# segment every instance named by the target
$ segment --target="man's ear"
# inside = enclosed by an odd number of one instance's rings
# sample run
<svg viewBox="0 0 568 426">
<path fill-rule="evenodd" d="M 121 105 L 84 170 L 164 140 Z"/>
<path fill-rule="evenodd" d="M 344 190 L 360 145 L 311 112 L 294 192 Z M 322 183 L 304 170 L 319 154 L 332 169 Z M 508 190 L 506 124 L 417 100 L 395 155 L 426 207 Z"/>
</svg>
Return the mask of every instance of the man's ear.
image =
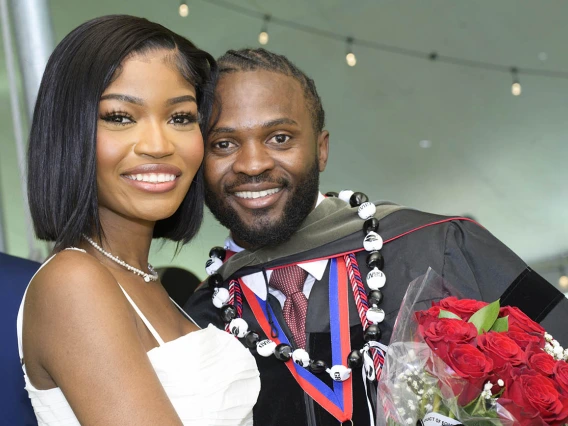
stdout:
<svg viewBox="0 0 568 426">
<path fill-rule="evenodd" d="M 318 158 L 319 172 L 323 172 L 325 170 L 328 158 L 329 150 L 329 133 L 327 130 L 323 130 L 319 135 L 317 140 Z"/>
</svg>

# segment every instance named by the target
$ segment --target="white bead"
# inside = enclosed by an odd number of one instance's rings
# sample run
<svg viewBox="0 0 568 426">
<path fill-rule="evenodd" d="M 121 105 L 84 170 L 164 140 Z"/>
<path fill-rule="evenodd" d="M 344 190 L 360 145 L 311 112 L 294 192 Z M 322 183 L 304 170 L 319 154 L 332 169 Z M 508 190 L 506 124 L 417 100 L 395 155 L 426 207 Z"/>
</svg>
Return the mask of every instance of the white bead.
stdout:
<svg viewBox="0 0 568 426">
<path fill-rule="evenodd" d="M 248 330 L 248 325 L 247 323 L 244 319 L 240 318 L 236 318 L 231 321 L 229 325 L 229 329 L 233 335 L 234 335 L 239 338 L 242 338 L 247 334 Z"/>
<path fill-rule="evenodd" d="M 366 314 L 367 319 L 371 322 L 375 324 L 381 323 L 384 319 L 385 317 L 385 313 L 382 309 L 374 307 L 370 308 L 369 308 Z"/>
<path fill-rule="evenodd" d="M 370 252 L 373 251 L 378 251 L 382 249 L 383 245 L 383 240 L 381 236 L 375 232 L 371 231 L 365 236 L 364 240 L 363 245 L 366 251 Z"/>
<path fill-rule="evenodd" d="M 212 296 L 212 300 L 215 307 L 219 309 L 225 305 L 228 301 L 230 297 L 229 291 L 225 288 L 221 287 L 222 288 L 215 288 Z"/>
<path fill-rule="evenodd" d="M 295 363 L 303 367 L 307 368 L 309 365 L 310 358 L 308 352 L 303 349 L 299 348 L 299 349 L 294 350 L 292 354 L 292 358 Z"/>
<path fill-rule="evenodd" d="M 340 199 L 349 204 L 351 196 L 354 194 L 354 191 L 348 190 L 343 190 L 339 192 L 338 197 Z"/>
<path fill-rule="evenodd" d="M 366 202 L 362 204 L 361 204 L 358 209 L 358 214 L 361 219 L 366 220 L 374 216 L 374 215 L 376 211 L 376 206 L 371 202 Z"/>
<path fill-rule="evenodd" d="M 350 377 L 351 373 L 351 369 L 346 367 L 342 365 L 334 365 L 332 368 L 327 370 L 327 371 L 331 378 L 335 381 L 344 381 L 348 379 Z"/>
<path fill-rule="evenodd" d="M 373 360 L 369 353 L 369 351 L 365 351 L 363 354 L 363 366 L 365 374 L 368 380 L 372 382 L 376 379 L 376 372 Z"/>
<path fill-rule="evenodd" d="M 386 276 L 382 271 L 375 267 L 374 269 L 370 271 L 367 275 L 366 280 L 368 287 L 372 290 L 377 290 L 385 286 L 386 280 Z"/>
<path fill-rule="evenodd" d="M 274 342 L 269 339 L 264 339 L 266 340 L 259 341 L 257 344 L 257 350 L 258 354 L 264 357 L 268 357 L 272 355 L 276 346 L 277 346 L 275 342 Z"/>
<path fill-rule="evenodd" d="M 217 272 L 218 269 L 222 266 L 223 262 L 219 258 L 215 257 L 212 257 L 207 260 L 206 264 L 206 268 L 205 268 L 208 275 L 211 275 Z"/>
</svg>

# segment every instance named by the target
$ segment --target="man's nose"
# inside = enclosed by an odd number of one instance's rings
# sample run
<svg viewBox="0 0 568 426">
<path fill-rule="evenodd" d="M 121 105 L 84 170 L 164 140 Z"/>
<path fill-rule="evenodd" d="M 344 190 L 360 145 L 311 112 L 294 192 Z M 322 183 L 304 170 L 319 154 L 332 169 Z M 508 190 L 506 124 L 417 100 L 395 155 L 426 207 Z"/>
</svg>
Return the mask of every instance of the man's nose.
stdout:
<svg viewBox="0 0 568 426">
<path fill-rule="evenodd" d="M 246 141 L 241 147 L 238 153 L 236 160 L 233 165 L 233 171 L 236 173 L 242 173 L 251 176 L 256 176 L 274 168 L 275 164 L 269 148 L 263 143 L 256 141 Z"/>
<path fill-rule="evenodd" d="M 142 128 L 141 129 L 139 140 L 136 144 L 134 150 L 137 154 L 159 159 L 173 154 L 175 150 L 175 146 L 168 137 L 167 130 L 161 123 L 153 122 Z"/>
</svg>

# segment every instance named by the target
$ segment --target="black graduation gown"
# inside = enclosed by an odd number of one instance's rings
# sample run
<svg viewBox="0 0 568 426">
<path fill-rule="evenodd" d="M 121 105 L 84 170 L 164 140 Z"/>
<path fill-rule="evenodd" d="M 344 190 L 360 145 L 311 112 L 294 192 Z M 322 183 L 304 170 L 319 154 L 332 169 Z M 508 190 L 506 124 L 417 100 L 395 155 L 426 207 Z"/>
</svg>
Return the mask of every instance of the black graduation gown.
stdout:
<svg viewBox="0 0 568 426">
<path fill-rule="evenodd" d="M 466 297 L 490 302 L 500 298 L 503 305 L 511 304 L 519 307 L 534 319 L 538 321 L 561 343 L 568 344 L 568 301 L 563 294 L 533 271 L 515 254 L 481 226 L 462 218 L 451 218 L 403 208 L 387 203 L 379 203 L 376 216 L 380 221 L 379 233 L 386 242 L 381 251 L 385 262 L 383 270 L 387 278 L 387 284 L 382 290 L 384 297 L 380 307 L 386 312 L 385 321 L 380 325 L 382 332 L 381 342 L 388 343 L 396 316 L 408 284 L 431 268 L 448 281 Z M 239 253 L 228 260 L 220 271 L 227 285 L 229 278 L 234 278 L 278 266 L 326 257 L 360 249 L 365 235 L 355 209 L 349 207 L 341 200 L 330 198 L 321 203 L 310 215 L 289 242 L 277 247 Z M 337 425 L 338 421 L 310 398 L 296 382 L 285 365 L 274 357 L 264 358 L 253 351 L 260 371 L 261 391 L 254 412 L 255 426 L 301 425 L 318 426 Z M 328 294 L 329 262 L 324 277 L 315 283 L 310 294 L 306 324 L 308 351 L 312 359 L 321 359 L 331 366 L 331 353 Z M 210 290 L 203 285 L 190 299 L 184 308 L 203 327 L 211 323 L 223 327 L 218 311 L 212 304 Z M 355 425 L 370 425 L 368 407 L 361 372 L 353 370 L 353 421 Z M 351 290 L 349 290 L 350 306 L 351 347 L 356 350 L 363 346 L 363 332 Z M 247 303 L 243 299 L 243 317 L 252 329 L 265 338 Z M 282 317 L 280 303 L 270 294 L 268 300 L 285 332 L 291 338 Z M 363 250 L 356 254 L 362 276 L 365 277 L 369 269 L 366 265 L 367 253 Z M 319 377 L 331 386 L 333 380 L 324 372 Z M 370 386 L 369 396 L 372 401 L 376 401 L 375 386 Z"/>
</svg>

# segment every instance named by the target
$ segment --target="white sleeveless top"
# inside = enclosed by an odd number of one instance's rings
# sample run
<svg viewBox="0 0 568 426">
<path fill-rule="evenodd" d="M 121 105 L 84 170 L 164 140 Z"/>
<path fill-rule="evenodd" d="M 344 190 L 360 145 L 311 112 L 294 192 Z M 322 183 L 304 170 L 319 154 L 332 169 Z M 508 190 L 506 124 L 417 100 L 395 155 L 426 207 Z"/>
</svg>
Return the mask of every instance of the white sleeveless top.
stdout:
<svg viewBox="0 0 568 426">
<path fill-rule="evenodd" d="M 260 388 L 259 374 L 254 357 L 237 339 L 212 325 L 165 343 L 154 328 L 122 287 L 121 288 L 126 297 L 156 340 L 160 344 L 146 353 L 176 411 L 185 426 L 253 426 L 252 409 L 257 399 Z M 47 390 L 38 390 L 30 382 L 23 364 L 25 385 L 38 421 L 38 426 L 81 426 L 60 388 L 54 388 Z M 23 360 L 22 337 L 24 295 L 17 318 L 17 330 L 20 359 Z M 190 321 L 194 321 L 176 304 L 180 310 Z M 53 256 L 41 266 L 52 260 Z"/>
</svg>

